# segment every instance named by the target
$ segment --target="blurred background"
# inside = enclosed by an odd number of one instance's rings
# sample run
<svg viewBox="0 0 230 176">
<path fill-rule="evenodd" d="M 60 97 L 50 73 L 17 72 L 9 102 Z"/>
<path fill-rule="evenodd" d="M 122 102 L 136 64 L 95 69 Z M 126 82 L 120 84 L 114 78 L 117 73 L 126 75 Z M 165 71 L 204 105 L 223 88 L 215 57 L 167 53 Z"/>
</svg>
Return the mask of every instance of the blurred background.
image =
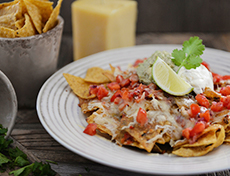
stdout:
<svg viewBox="0 0 230 176">
<path fill-rule="evenodd" d="M 138 3 L 138 13 L 136 29 L 137 38 L 136 39 L 136 44 L 158 44 L 160 43 L 165 44 L 169 43 L 180 44 L 185 40 L 187 40 L 189 35 L 197 34 L 201 38 L 202 38 L 205 45 L 209 47 L 225 50 L 229 50 L 230 48 L 227 40 L 226 40 L 228 48 L 217 45 L 223 41 L 219 35 L 230 31 L 230 25 L 229 21 L 230 11 L 230 0 L 136 0 Z M 72 35 L 71 12 L 71 5 L 74 0 L 64 0 L 62 4 L 60 15 L 61 14 L 65 21 L 63 35 L 59 59 L 60 60 L 59 67 L 65 65 L 73 60 Z M 0 4 L 2 2 L 10 1 L 12 0 L 0 0 Z M 57 0 L 50 0 L 56 5 Z M 210 41 L 215 40 L 215 43 Z"/>
<path fill-rule="evenodd" d="M 138 3 L 138 11 L 137 30 L 137 34 L 141 33 L 152 32 L 225 32 L 230 31 L 230 25 L 229 21 L 230 11 L 230 0 L 166 0 L 136 0 Z M 61 15 L 65 20 L 65 24 L 64 33 L 72 35 L 71 16 L 71 3 L 75 0 L 64 0 L 62 6 L 61 11 Z M 56 2 L 56 0 L 53 1 Z"/>
</svg>

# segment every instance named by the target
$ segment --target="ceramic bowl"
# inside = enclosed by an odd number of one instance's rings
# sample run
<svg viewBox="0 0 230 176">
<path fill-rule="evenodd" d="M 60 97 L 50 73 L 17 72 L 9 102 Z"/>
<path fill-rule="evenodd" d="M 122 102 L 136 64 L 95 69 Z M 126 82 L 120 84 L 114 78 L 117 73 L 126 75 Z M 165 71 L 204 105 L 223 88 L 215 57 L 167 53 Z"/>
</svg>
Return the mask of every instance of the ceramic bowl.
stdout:
<svg viewBox="0 0 230 176">
<path fill-rule="evenodd" d="M 63 29 L 64 22 L 63 18 L 59 16 L 57 25 L 52 29 L 45 33 L 34 35 L 34 36 L 18 38 L 0 38 L 0 51 L 1 55 L 0 60 L 0 70 L 8 77 L 12 84 L 15 90 L 17 96 L 18 104 L 19 108 L 35 108 L 37 95 L 42 85 L 46 80 L 49 77 L 57 70 L 58 59 Z"/>
<path fill-rule="evenodd" d="M 2 124 L 4 128 L 8 128 L 7 137 L 9 136 L 14 126 L 17 113 L 17 100 L 15 91 L 10 81 L 5 74 L 1 71 L 0 72 L 0 124 Z"/>
</svg>

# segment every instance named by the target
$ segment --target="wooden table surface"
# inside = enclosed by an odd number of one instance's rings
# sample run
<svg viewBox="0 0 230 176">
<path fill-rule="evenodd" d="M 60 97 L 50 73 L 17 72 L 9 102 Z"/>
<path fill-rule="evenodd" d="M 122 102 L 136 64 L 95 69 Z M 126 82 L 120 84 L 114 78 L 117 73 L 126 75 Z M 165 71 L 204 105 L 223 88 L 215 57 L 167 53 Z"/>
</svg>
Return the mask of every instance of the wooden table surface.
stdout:
<svg viewBox="0 0 230 176">
<path fill-rule="evenodd" d="M 144 174 L 130 172 L 110 167 L 105 166 L 94 162 L 84 158 L 68 150 L 53 139 L 46 131 L 41 124 L 39 120 L 35 109 L 19 109 L 18 111 L 16 123 L 11 135 L 14 140 L 14 145 L 17 146 L 25 152 L 29 157 L 30 161 L 41 161 L 50 160 L 54 161 L 58 163 L 57 165 L 51 164 L 53 169 L 61 176 L 119 176 L 123 175 L 128 176 L 140 176 Z M 182 34 L 176 33 L 170 34 L 172 33 L 153 33 L 155 34 L 150 33 L 148 34 L 141 34 L 137 35 L 136 43 L 137 45 L 146 44 L 181 44 L 191 36 L 195 35 L 200 37 L 205 45 L 207 47 L 230 51 L 230 33 L 194 33 L 188 33 Z M 61 67 L 71 62 L 72 62 L 72 40 L 71 36 L 67 36 L 63 36 L 61 51 L 60 49 L 60 58 L 59 67 Z M 228 170 L 219 172 L 203 174 L 198 176 L 212 175 L 225 176 L 230 174 Z"/>
</svg>

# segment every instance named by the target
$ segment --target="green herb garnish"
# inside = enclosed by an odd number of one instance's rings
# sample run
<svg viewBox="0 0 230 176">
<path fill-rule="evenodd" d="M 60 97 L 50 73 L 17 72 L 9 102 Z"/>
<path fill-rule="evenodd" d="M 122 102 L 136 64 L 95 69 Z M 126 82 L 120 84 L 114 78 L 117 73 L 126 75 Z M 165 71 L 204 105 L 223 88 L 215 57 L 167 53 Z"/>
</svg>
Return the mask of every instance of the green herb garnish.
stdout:
<svg viewBox="0 0 230 176">
<path fill-rule="evenodd" d="M 189 40 L 184 42 L 182 50 L 178 50 L 178 49 L 173 50 L 172 54 L 173 60 L 172 58 L 173 63 L 177 66 L 179 66 L 179 69 L 183 66 L 187 69 L 195 68 L 199 66 L 202 62 L 202 60 L 200 57 L 201 54 L 202 56 L 204 49 L 205 51 L 205 47 L 202 43 L 202 40 L 198 38 L 200 37 L 194 36 L 195 37 L 190 37 L 190 39 Z"/>
<path fill-rule="evenodd" d="M 27 158 L 27 155 L 18 148 L 14 148 L 10 147 L 10 145 L 13 141 L 13 140 L 5 138 L 7 131 L 6 127 L 5 129 L 0 123 L 0 172 L 5 172 L 6 168 L 10 168 L 12 170 L 16 167 L 20 169 L 18 169 L 10 172 L 9 174 L 13 174 L 15 176 L 27 176 L 33 174 L 31 175 L 40 176 L 55 176 L 56 172 L 51 169 L 50 165 L 51 161 L 47 161 L 46 163 L 40 162 L 35 162 L 31 164 Z"/>
</svg>

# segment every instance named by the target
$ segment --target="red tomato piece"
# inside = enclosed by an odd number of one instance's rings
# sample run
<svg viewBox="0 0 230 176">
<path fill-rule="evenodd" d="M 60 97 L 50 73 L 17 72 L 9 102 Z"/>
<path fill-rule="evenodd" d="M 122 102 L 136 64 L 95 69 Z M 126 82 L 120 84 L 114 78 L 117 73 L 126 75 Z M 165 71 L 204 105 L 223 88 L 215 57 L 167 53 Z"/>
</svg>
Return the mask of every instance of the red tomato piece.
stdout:
<svg viewBox="0 0 230 176">
<path fill-rule="evenodd" d="M 111 102 L 115 102 L 113 101 L 118 97 L 122 98 L 120 97 L 122 97 L 122 93 L 121 90 L 117 90 L 113 95 L 110 100 Z"/>
<path fill-rule="evenodd" d="M 207 110 L 203 113 L 200 113 L 200 117 L 205 119 L 206 122 L 209 122 L 210 120 L 210 114 L 209 110 Z"/>
<path fill-rule="evenodd" d="M 124 90 L 123 92 L 122 90 L 122 99 L 127 100 L 129 99 L 129 94 L 128 90 Z"/>
<path fill-rule="evenodd" d="M 93 123 L 89 124 L 88 124 L 83 132 L 87 134 L 92 136 L 96 134 L 97 124 Z"/>
<path fill-rule="evenodd" d="M 195 117 L 200 111 L 200 106 L 197 104 L 191 104 L 190 107 L 190 115 L 191 117 Z"/>
<path fill-rule="evenodd" d="M 127 77 L 126 79 L 123 79 L 120 83 L 121 87 L 126 87 L 130 85 L 130 81 Z"/>
<path fill-rule="evenodd" d="M 119 83 L 125 78 L 121 75 L 117 75 L 116 78 L 116 82 Z"/>
<path fill-rule="evenodd" d="M 220 93 L 225 96 L 230 95 L 230 85 L 225 86 L 227 87 L 223 87 L 220 89 Z"/>
<path fill-rule="evenodd" d="M 89 93 L 91 94 L 95 94 L 96 95 L 98 91 L 98 86 L 96 85 L 91 85 L 90 88 Z"/>
<path fill-rule="evenodd" d="M 220 75 L 213 72 L 212 71 L 213 81 L 215 83 L 219 83 L 222 79 L 223 76 Z"/>
<path fill-rule="evenodd" d="M 99 86 L 98 85 L 98 89 L 97 96 L 100 101 L 102 98 L 107 96 L 109 92 L 103 85 Z"/>
<path fill-rule="evenodd" d="M 209 108 L 210 105 L 208 100 L 205 96 L 201 94 L 197 94 L 195 98 L 197 100 L 198 104 L 207 108 Z"/>
<path fill-rule="evenodd" d="M 144 90 L 145 87 L 146 89 L 146 86 L 142 84 L 140 84 L 134 91 L 134 95 L 138 96 L 142 94 Z"/>
<path fill-rule="evenodd" d="M 221 97 L 220 101 L 223 102 L 223 106 L 227 108 L 228 109 L 230 109 L 230 95 L 225 96 L 227 97 Z"/>
<path fill-rule="evenodd" d="M 185 128 L 182 132 L 182 136 L 188 139 L 190 138 L 190 133 L 192 129 L 193 128 Z"/>
<path fill-rule="evenodd" d="M 136 121 L 142 125 L 140 126 L 142 126 L 147 123 L 148 120 L 146 111 L 144 109 L 140 108 L 139 109 L 139 110 L 137 114 Z"/>
<path fill-rule="evenodd" d="M 144 60 L 140 59 L 137 59 L 133 65 L 135 67 L 139 65 L 141 62 L 142 64 Z"/>
<path fill-rule="evenodd" d="M 139 78 L 137 74 L 132 74 L 129 78 L 129 79 L 133 85 L 134 84 L 137 83 L 139 80 Z"/>
<path fill-rule="evenodd" d="M 215 112 L 219 112 L 223 110 L 224 107 L 223 102 L 219 101 L 221 102 L 212 102 L 211 109 L 211 110 Z"/>
<path fill-rule="evenodd" d="M 205 126 L 204 122 L 200 121 L 198 122 L 197 122 L 193 128 L 190 133 L 190 137 L 194 137 L 194 136 L 199 134 L 204 131 L 205 127 Z"/>
<path fill-rule="evenodd" d="M 123 100 L 121 97 L 120 97 L 116 97 L 113 102 L 115 103 L 113 104 L 119 104 L 124 101 Z"/>
<path fill-rule="evenodd" d="M 116 82 L 112 82 L 108 84 L 107 83 L 107 87 L 111 90 L 114 91 L 112 90 L 116 90 L 120 89 L 120 85 Z"/>
<path fill-rule="evenodd" d="M 230 79 L 230 75 L 225 75 L 221 77 L 223 78 L 221 79 L 225 80 L 229 80 Z"/>
<path fill-rule="evenodd" d="M 210 67 L 208 63 L 204 61 L 200 64 L 204 65 L 210 72 Z"/>
</svg>

